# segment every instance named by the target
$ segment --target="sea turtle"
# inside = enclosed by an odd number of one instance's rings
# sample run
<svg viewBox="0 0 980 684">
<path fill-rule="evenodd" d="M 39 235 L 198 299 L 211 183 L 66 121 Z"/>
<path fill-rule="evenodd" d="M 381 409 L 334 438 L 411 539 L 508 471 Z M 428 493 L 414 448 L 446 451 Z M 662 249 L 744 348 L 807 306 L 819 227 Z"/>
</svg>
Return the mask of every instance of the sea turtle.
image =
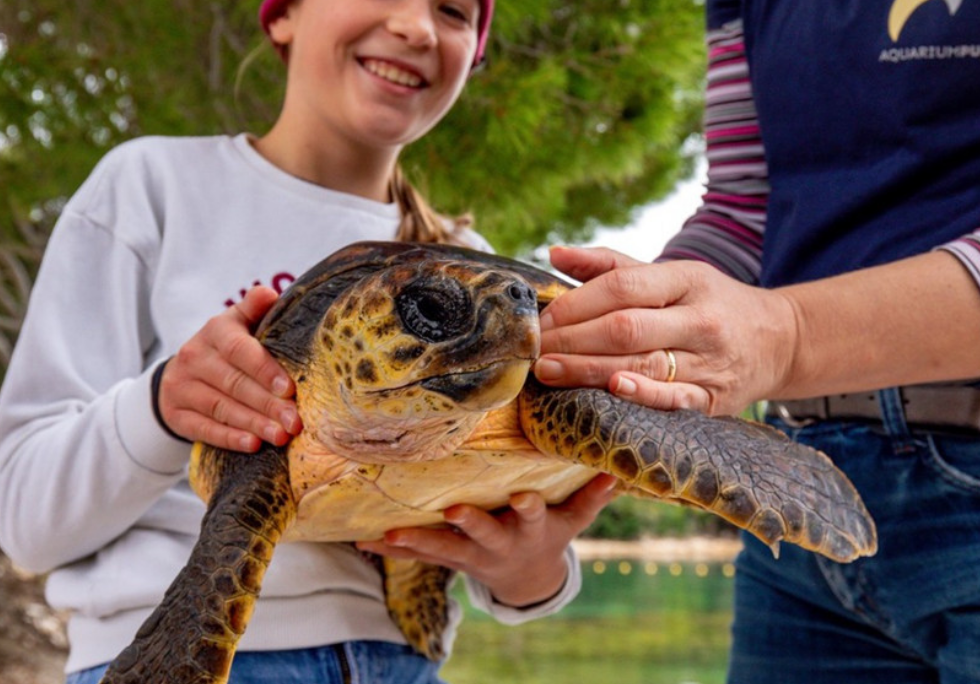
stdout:
<svg viewBox="0 0 980 684">
<path fill-rule="evenodd" d="M 572 285 L 544 271 L 510 259 L 453 246 L 382 242 L 354 244 L 333 254 L 298 279 L 263 320 L 255 335 L 294 377 L 304 430 L 284 448 L 267 445 L 256 455 L 244 455 L 195 444 L 190 475 L 195 490 L 209 503 L 197 546 L 160 605 L 113 664 L 102 682 L 225 682 L 237 642 L 245 630 L 267 566 L 279 538 L 333 541 L 376 539 L 393 526 L 438 524 L 446 506 L 464 501 L 494 510 L 516 491 L 539 490 L 550 502 L 560 501 L 600 471 L 614 474 L 627 494 L 685 502 L 709 510 L 758 536 L 776 549 L 782 539 L 843 562 L 875 552 L 875 526 L 852 485 L 825 455 L 794 442 L 766 426 L 731 418 L 711 418 L 694 411 L 663 412 L 644 408 L 595 389 L 550 390 L 534 381 L 528 370 L 539 352 L 538 310 Z M 417 563 L 385 560 L 381 566 L 390 614 L 415 649 L 433 659 L 441 658 L 449 571 Z"/>
</svg>

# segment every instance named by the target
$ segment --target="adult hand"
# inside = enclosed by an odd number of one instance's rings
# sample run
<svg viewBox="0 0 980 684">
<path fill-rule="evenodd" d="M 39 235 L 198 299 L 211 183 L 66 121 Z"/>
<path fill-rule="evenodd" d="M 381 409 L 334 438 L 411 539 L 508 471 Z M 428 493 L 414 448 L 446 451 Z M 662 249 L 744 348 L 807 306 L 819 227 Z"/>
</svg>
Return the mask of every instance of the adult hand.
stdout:
<svg viewBox="0 0 980 684">
<path fill-rule="evenodd" d="M 486 585 L 498 602 L 515 607 L 527 606 L 547 600 L 559 592 L 568 576 L 564 553 L 571 540 L 592 523 L 600 510 L 614 498 L 615 478 L 601 473 L 561 504 L 548 507 L 539 494 L 530 492 L 515 494 L 510 499 L 510 507 L 494 515 L 473 506 L 458 505 L 447 508 L 443 515 L 453 529 L 407 528 L 389 531 L 381 541 L 357 543 L 360 549 L 396 558 L 411 558 L 461 571 Z"/>
<path fill-rule="evenodd" d="M 792 302 L 780 293 L 742 284 L 709 265 L 689 260 L 649 265 L 608 249 L 552 248 L 552 265 L 585 284 L 553 301 L 542 313 L 542 356 L 533 368 L 538 379 L 547 385 L 605 387 L 615 394 L 657 409 L 694 408 L 711 415 L 736 414 L 754 401 L 771 395 L 786 376 L 796 345 L 795 311 Z M 670 378 L 670 349 L 676 370 Z"/>
<path fill-rule="evenodd" d="M 250 332 L 277 299 L 275 291 L 266 287 L 255 287 L 248 292 L 242 301 L 210 319 L 198 332 L 187 341 L 167 364 L 160 381 L 158 403 L 162 418 L 173 432 L 192 441 L 201 441 L 217 447 L 247 452 L 255 452 L 263 440 L 275 445 L 283 445 L 302 428 L 292 397 L 296 389 L 290 377 Z"/>
</svg>

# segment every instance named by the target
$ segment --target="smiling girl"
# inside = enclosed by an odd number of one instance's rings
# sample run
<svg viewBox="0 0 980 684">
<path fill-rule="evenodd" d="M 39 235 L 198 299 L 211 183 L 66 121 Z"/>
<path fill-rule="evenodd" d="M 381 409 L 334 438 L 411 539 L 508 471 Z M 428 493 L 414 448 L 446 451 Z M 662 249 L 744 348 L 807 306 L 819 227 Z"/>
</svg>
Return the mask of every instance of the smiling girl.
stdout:
<svg viewBox="0 0 980 684">
<path fill-rule="evenodd" d="M 260 21 L 286 65 L 287 85 L 281 115 L 266 134 L 188 138 L 143 138 L 124 144 L 107 155 L 67 205 L 50 241 L 0 402 L 0 545 L 20 567 L 48 574 L 47 600 L 69 614 L 69 683 L 92 684 L 136 633 L 190 554 L 205 507 L 187 486 L 188 440 L 252 453 L 265 441 L 281 446 L 300 429 L 290 379 L 249 332 L 276 299 L 276 290 L 253 283 L 285 284 L 326 255 L 354 241 L 404 239 L 489 247 L 465 222 L 442 219 L 406 182 L 396 166 L 401 148 L 430 131 L 456 101 L 474 66 L 482 60 L 493 0 L 265 0 Z M 279 548 L 230 675 L 232 682 L 437 682 L 439 665 L 413 653 L 387 615 L 378 574 L 353 545 L 296 543 Z M 371 548 L 436 561 L 463 572 L 474 603 L 503 621 L 517 622 L 554 612 L 576 593 L 580 577 L 567 545 L 609 499 L 608 482 L 597 480 L 560 507 L 547 508 L 537 495 L 517 495 L 510 513 L 495 517 L 464 505 L 446 512 L 460 534 L 418 529 L 399 530 Z"/>
</svg>

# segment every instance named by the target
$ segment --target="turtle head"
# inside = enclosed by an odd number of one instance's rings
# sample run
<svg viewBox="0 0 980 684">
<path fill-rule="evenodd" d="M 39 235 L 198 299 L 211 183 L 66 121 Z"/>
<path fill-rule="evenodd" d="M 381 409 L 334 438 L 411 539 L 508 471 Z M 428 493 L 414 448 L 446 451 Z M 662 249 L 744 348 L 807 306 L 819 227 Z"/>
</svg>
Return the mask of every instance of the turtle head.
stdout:
<svg viewBox="0 0 980 684">
<path fill-rule="evenodd" d="M 325 313 L 313 341 L 312 362 L 319 380 L 318 399 L 311 403 L 315 415 L 303 415 L 305 425 L 316 424 L 317 439 L 343 455 L 359 461 L 358 452 L 374 461 L 435 458 L 449 452 L 464 440 L 486 412 L 512 402 L 524 386 L 530 366 L 540 351 L 537 294 L 519 275 L 464 261 L 426 260 L 414 263 L 395 263 L 366 277 L 337 297 Z"/>
</svg>

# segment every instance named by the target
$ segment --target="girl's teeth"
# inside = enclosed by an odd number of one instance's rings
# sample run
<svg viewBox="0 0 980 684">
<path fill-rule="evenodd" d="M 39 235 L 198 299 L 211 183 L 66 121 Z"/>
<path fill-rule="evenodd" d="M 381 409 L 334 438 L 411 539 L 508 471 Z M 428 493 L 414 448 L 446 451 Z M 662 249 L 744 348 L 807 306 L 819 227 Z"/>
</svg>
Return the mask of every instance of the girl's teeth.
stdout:
<svg viewBox="0 0 980 684">
<path fill-rule="evenodd" d="M 411 87 L 417 87 L 422 84 L 422 79 L 416 75 L 398 68 L 388 63 L 371 60 L 365 62 L 365 67 L 372 73 L 384 79 L 400 85 Z"/>
</svg>

